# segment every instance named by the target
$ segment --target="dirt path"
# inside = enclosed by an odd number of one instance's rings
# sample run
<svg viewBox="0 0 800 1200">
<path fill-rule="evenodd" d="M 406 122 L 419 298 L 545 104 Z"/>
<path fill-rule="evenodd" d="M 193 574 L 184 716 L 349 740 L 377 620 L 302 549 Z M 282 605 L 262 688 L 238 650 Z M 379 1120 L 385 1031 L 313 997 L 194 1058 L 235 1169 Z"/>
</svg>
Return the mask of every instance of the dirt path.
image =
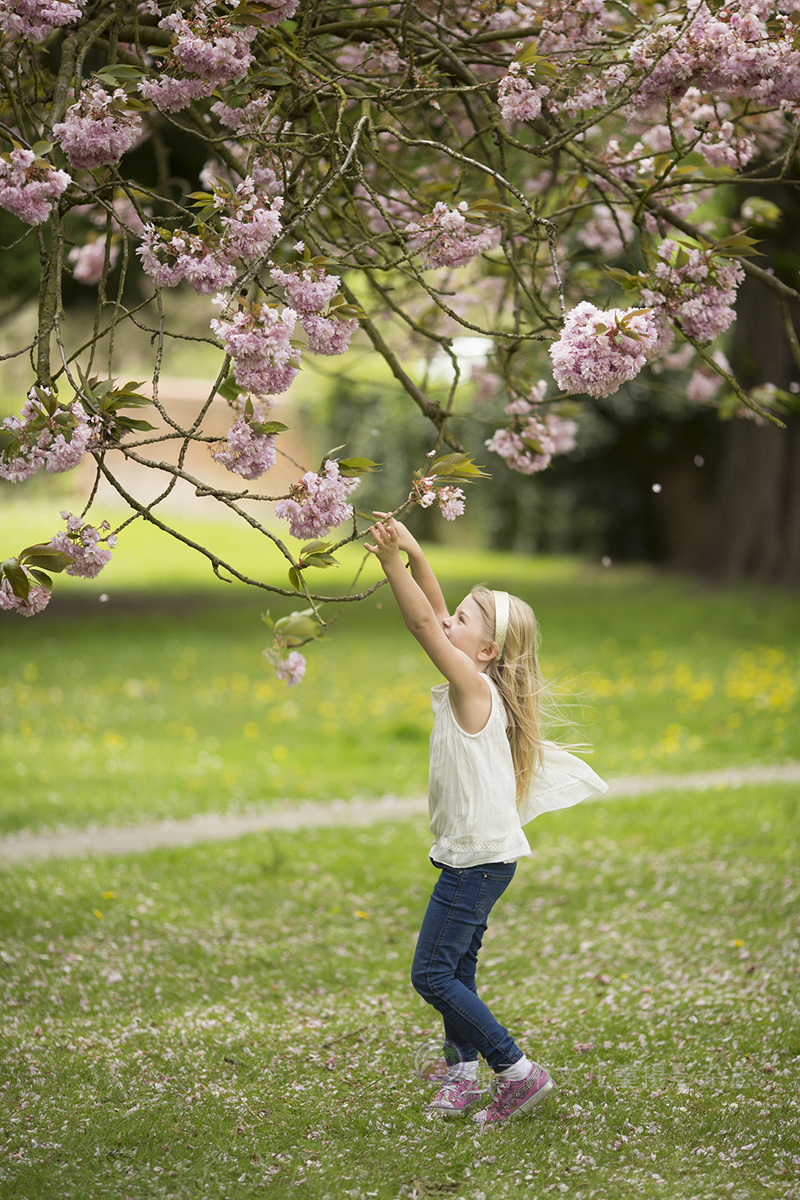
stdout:
<svg viewBox="0 0 800 1200">
<path fill-rule="evenodd" d="M 80 831 L 59 833 L 23 833 L 0 837 L 0 864 L 35 859 L 103 854 L 116 855 L 142 852 L 161 847 L 186 846 L 201 842 L 230 839 L 265 830 L 295 831 L 304 828 L 340 825 L 361 826 L 388 821 L 396 821 L 428 812 L 425 797 L 400 798 L 388 796 L 374 801 L 339 801 L 327 803 L 305 803 L 248 814 L 201 814 L 184 821 L 165 821 L 133 826 L 95 827 Z M 718 788 L 786 782 L 800 783 L 800 761 L 783 764 L 739 767 L 677 775 L 659 775 L 619 778 L 610 782 L 609 791 L 602 799 L 632 798 L 663 791 L 699 791 Z"/>
</svg>

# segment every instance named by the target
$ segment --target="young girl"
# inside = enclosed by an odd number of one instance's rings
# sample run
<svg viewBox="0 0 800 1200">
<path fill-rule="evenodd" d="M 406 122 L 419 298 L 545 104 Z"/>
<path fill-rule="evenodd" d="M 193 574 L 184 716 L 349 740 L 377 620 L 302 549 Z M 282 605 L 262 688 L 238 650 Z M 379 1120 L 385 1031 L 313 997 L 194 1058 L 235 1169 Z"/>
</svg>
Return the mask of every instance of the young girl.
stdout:
<svg viewBox="0 0 800 1200">
<path fill-rule="evenodd" d="M 453 1064 L 440 1091 L 426 1107 L 447 1116 L 459 1116 L 481 1104 L 484 1096 L 477 1082 L 478 1055 L 482 1055 L 496 1075 L 489 1105 L 474 1113 L 473 1120 L 489 1125 L 528 1113 L 553 1089 L 553 1081 L 545 1068 L 529 1060 L 476 992 L 476 960 L 491 910 L 512 880 L 518 859 L 532 853 L 521 825 L 543 812 L 567 807 L 607 787 L 588 766 L 570 754 L 540 740 L 539 725 L 540 680 L 536 654 L 537 626 L 530 606 L 507 593 L 476 586 L 450 616 L 437 581 L 418 543 L 400 522 L 377 512 L 379 519 L 370 529 L 374 543 L 365 547 L 379 558 L 407 627 L 448 682 L 431 689 L 434 720 L 430 750 L 429 807 L 434 843 L 429 856 L 440 873 L 423 921 L 412 968 L 412 986 L 444 1017 L 445 1059 Z M 407 552 L 411 575 L 399 556 Z"/>
</svg>

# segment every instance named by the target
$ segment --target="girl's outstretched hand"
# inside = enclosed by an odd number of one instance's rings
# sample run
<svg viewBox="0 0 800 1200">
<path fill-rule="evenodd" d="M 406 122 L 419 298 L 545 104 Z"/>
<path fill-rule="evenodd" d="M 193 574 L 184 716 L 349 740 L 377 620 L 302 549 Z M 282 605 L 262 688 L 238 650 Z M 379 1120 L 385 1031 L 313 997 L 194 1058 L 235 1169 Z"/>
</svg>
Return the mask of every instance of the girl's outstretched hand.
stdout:
<svg viewBox="0 0 800 1200">
<path fill-rule="evenodd" d="M 382 524 L 390 522 L 396 531 L 399 550 L 408 553 L 412 551 L 416 548 L 417 544 L 416 540 L 403 523 L 394 518 L 388 513 L 373 510 L 373 515 L 381 519 Z"/>
<path fill-rule="evenodd" d="M 399 541 L 397 524 L 391 516 L 388 519 L 377 522 L 369 528 L 374 544 L 365 543 L 365 549 L 369 552 L 375 554 L 383 565 L 394 557 L 399 557 Z"/>
</svg>

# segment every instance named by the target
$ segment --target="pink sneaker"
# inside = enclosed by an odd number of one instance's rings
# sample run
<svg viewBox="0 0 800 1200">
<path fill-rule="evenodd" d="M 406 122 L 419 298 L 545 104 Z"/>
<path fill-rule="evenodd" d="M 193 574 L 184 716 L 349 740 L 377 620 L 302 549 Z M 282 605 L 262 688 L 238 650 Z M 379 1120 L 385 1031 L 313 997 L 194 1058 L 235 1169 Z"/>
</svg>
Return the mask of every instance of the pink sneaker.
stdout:
<svg viewBox="0 0 800 1200">
<path fill-rule="evenodd" d="M 438 1112 L 445 1116 L 452 1117 L 463 1115 L 468 1109 L 481 1102 L 483 1098 L 483 1093 L 476 1081 L 464 1079 L 458 1079 L 448 1083 L 445 1083 L 437 1094 L 426 1106 L 426 1110 Z"/>
<path fill-rule="evenodd" d="M 534 1063 L 527 1077 L 519 1081 L 501 1081 L 496 1084 L 494 1095 L 488 1107 L 473 1115 L 473 1120 L 484 1125 L 492 1124 L 525 1115 L 553 1089 L 554 1083 L 547 1071 L 542 1067 Z"/>
</svg>

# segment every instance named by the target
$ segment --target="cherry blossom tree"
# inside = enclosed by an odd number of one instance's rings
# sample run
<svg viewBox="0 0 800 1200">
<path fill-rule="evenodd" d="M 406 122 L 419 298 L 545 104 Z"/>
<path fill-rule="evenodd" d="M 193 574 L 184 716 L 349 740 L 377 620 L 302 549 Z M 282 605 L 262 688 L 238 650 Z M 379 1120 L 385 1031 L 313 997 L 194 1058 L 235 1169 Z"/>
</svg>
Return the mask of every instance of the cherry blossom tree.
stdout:
<svg viewBox="0 0 800 1200">
<path fill-rule="evenodd" d="M 289 579 L 256 579 L 210 547 L 194 546 L 218 575 L 284 595 L 301 595 L 306 608 L 276 624 L 269 658 L 290 686 L 303 676 L 301 645 L 323 631 L 328 596 L 308 586 L 308 568 L 334 566 L 339 547 L 364 535 L 365 518 L 357 509 L 358 479 L 378 466 L 365 457 L 328 455 L 280 496 L 246 486 L 270 476 L 287 426 L 270 418 L 272 405 L 314 358 L 337 358 L 353 344 L 371 348 L 431 427 L 431 451 L 402 495 L 386 497 L 387 510 L 436 504 L 447 521 L 464 512 L 465 487 L 483 474 L 461 445 L 464 422 L 482 422 L 491 469 L 534 474 L 574 446 L 582 404 L 610 394 L 644 370 L 693 366 L 689 400 L 780 427 L 796 403 L 791 389 L 744 389 L 723 353 L 743 278 L 769 290 L 778 306 L 786 343 L 800 372 L 794 313 L 800 293 L 768 256 L 757 262 L 760 226 L 781 221 L 781 208 L 762 196 L 792 183 L 800 134 L 800 0 L 369 0 L 177 0 L 1 0 L 0 201 L 41 251 L 38 330 L 30 347 L 30 390 L 18 413 L 4 421 L 0 476 L 20 482 L 39 470 L 67 471 L 88 455 L 131 513 L 188 542 L 163 507 L 180 479 L 247 522 L 284 555 Z M 0 586 L 1 607 L 28 616 L 45 606 L 55 570 L 94 575 L 121 531 L 86 523 L 85 513 L 65 516 L 66 529 L 5 559 Z M 164 290 L 189 288 L 208 299 L 208 342 L 218 349 L 218 370 L 191 424 L 181 423 L 160 396 L 159 383 L 184 335 L 164 318 Z M 118 382 L 115 352 L 129 326 L 147 332 L 154 347 L 149 385 Z M 68 275 L 96 293 L 94 332 L 88 343 L 77 336 L 62 296 Z M 199 151 L 206 164 L 187 189 L 170 174 L 165 147 L 169 137 Z M 163 477 L 156 500 L 139 499 L 122 482 L 114 465 L 128 458 Z M 189 473 L 185 453 L 196 442 L 232 473 L 229 489 Z M 469 376 L 457 350 L 460 335 L 483 338 L 485 362 Z M 230 429 L 223 443 L 203 430 L 208 411 L 220 399 L 230 407 Z M 435 391 L 418 365 L 435 359 L 448 366 L 449 384 Z M 153 406 L 166 433 L 132 413 Z M 349 602 L 371 594 L 355 580 L 344 595 Z M 158 457 L 158 442 L 177 447 L 176 462 Z M 271 516 L 252 516 L 253 499 Z"/>
</svg>

